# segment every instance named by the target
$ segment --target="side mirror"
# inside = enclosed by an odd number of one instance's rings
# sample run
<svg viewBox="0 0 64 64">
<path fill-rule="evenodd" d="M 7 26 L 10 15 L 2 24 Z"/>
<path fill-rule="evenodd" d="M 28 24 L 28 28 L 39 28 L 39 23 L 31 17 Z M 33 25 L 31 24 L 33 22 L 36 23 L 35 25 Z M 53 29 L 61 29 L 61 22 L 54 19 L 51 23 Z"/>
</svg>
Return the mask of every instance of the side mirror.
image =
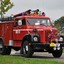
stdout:
<svg viewBox="0 0 64 64">
<path fill-rule="evenodd" d="M 22 24 L 22 20 L 18 20 L 18 25 L 21 26 Z"/>
</svg>

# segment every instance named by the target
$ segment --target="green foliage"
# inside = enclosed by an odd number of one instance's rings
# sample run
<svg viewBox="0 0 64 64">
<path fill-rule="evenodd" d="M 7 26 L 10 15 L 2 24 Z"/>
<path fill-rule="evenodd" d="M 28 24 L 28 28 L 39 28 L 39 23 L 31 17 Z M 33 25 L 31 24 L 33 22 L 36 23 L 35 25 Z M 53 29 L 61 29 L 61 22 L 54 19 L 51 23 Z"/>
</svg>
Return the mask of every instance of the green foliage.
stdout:
<svg viewBox="0 0 64 64">
<path fill-rule="evenodd" d="M 55 21 L 54 24 L 56 28 L 58 28 L 59 31 L 63 30 L 62 29 L 63 26 L 64 28 L 64 16 L 62 16 L 62 17 Z"/>
<path fill-rule="evenodd" d="M 0 13 L 2 16 L 10 9 L 14 6 L 13 3 L 10 2 L 10 0 L 0 0 L 1 3 L 0 8 Z"/>
</svg>

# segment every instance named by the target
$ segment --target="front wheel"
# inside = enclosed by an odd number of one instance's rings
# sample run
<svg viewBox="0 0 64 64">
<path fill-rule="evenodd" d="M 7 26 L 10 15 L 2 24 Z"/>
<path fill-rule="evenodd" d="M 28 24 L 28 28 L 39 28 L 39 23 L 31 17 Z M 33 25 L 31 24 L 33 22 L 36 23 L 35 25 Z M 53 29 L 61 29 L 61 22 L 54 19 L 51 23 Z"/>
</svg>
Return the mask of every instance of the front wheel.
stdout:
<svg viewBox="0 0 64 64">
<path fill-rule="evenodd" d="M 27 57 L 31 57 L 33 54 L 33 50 L 31 46 L 30 46 L 28 41 L 26 39 L 23 44 L 23 56 Z"/>
<path fill-rule="evenodd" d="M 56 58 L 57 58 L 61 57 L 63 50 L 64 49 L 59 49 L 61 50 L 56 50 L 52 52 L 52 55 Z"/>
</svg>

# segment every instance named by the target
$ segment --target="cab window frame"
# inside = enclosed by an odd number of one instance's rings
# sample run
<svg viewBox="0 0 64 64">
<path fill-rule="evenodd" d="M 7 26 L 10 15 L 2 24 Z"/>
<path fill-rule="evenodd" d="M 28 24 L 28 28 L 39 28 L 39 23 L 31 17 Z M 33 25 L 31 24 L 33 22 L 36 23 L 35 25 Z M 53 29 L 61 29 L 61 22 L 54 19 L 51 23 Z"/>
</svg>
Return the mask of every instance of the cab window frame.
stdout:
<svg viewBox="0 0 64 64">
<path fill-rule="evenodd" d="M 25 18 L 20 18 L 22 19 L 16 19 L 15 22 L 15 26 L 26 26 L 26 22 Z M 18 25 L 18 21 L 21 20 L 22 20 L 22 25 Z"/>
</svg>

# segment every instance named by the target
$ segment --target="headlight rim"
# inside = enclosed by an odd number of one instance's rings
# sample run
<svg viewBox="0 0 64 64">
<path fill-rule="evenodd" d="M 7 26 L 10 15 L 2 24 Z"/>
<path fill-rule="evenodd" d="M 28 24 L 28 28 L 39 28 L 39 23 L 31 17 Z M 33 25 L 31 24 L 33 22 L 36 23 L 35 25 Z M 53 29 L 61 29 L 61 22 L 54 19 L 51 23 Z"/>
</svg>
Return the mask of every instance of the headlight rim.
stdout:
<svg viewBox="0 0 64 64">
<path fill-rule="evenodd" d="M 38 42 L 38 37 L 36 36 L 34 36 L 33 39 L 34 42 Z M 35 39 L 34 40 L 34 38 L 35 38 Z"/>
<path fill-rule="evenodd" d="M 63 41 L 63 37 L 60 37 L 59 40 L 60 41 L 62 42 Z"/>
</svg>

